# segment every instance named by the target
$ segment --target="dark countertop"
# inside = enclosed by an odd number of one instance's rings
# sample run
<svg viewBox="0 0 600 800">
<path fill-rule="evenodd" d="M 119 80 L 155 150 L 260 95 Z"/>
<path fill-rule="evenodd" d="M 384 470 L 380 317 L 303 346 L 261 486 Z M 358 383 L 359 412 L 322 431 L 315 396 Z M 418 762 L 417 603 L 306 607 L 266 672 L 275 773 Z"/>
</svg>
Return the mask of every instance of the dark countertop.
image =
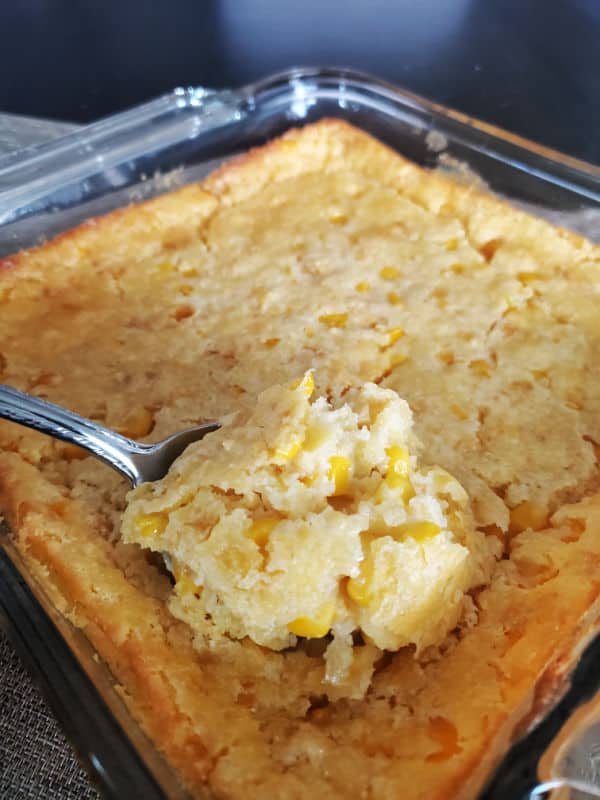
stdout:
<svg viewBox="0 0 600 800">
<path fill-rule="evenodd" d="M 312 0 L 292 4 L 270 0 L 135 0 L 82 4 L 64 0 L 31 0 L 0 4 L 0 74 L 0 111 L 85 122 L 148 99 L 177 85 L 236 86 L 293 65 L 335 65 L 359 68 L 430 98 L 577 157 L 600 164 L 600 0 Z"/>
</svg>

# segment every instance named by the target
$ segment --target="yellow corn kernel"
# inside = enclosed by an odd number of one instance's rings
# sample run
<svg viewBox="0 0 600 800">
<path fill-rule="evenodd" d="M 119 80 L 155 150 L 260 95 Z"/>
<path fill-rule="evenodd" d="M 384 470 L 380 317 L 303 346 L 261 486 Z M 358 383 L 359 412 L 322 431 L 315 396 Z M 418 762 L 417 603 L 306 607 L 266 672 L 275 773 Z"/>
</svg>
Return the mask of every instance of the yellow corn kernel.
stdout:
<svg viewBox="0 0 600 800">
<path fill-rule="evenodd" d="M 380 270 L 379 275 L 383 280 L 393 280 L 401 275 L 401 271 L 396 268 L 391 266 L 386 266 Z"/>
<path fill-rule="evenodd" d="M 449 269 L 455 274 L 461 274 L 464 272 L 465 268 L 463 264 L 459 263 L 455 263 L 451 265 Z"/>
<path fill-rule="evenodd" d="M 320 610 L 314 618 L 302 616 L 297 618 L 288 624 L 288 630 L 297 636 L 309 638 L 319 638 L 325 636 L 331 628 L 335 612 L 335 607 L 333 603 L 326 603 Z"/>
<path fill-rule="evenodd" d="M 390 489 L 394 490 L 395 494 L 400 496 L 405 504 L 414 496 L 414 491 L 410 479 L 410 462 L 408 453 L 402 446 L 392 446 L 386 450 L 389 459 L 387 472 L 385 476 L 384 481 L 378 488 L 375 494 L 375 499 L 380 502 L 384 499 L 384 493 L 383 488 L 384 484 Z"/>
<path fill-rule="evenodd" d="M 398 493 L 405 504 L 409 502 L 414 497 L 415 493 L 407 470 L 406 474 L 393 473 L 386 476 L 386 483 Z"/>
<path fill-rule="evenodd" d="M 399 497 L 406 505 L 415 495 L 414 489 L 409 477 L 405 476 L 399 480 L 393 490 L 395 498 Z M 375 500 L 378 502 L 382 502 L 387 498 L 383 486 L 389 486 L 387 480 L 379 485 L 375 493 Z"/>
<path fill-rule="evenodd" d="M 135 411 L 126 418 L 122 427 L 119 427 L 119 431 L 124 435 L 134 439 L 144 437 L 150 433 L 154 426 L 154 414 L 148 409 L 144 407 Z"/>
<path fill-rule="evenodd" d="M 261 548 L 262 548 L 266 545 L 273 530 L 281 520 L 277 517 L 265 517 L 265 518 L 254 520 L 250 526 L 244 533 L 250 538 Z"/>
<path fill-rule="evenodd" d="M 172 558 L 172 570 L 176 585 L 177 591 L 181 594 L 199 594 L 204 589 L 201 585 L 195 582 L 192 572 L 186 567 L 179 564 L 175 558 Z"/>
<path fill-rule="evenodd" d="M 387 295 L 388 302 L 392 305 L 402 305 L 403 302 L 400 296 L 394 291 L 390 291 Z"/>
<path fill-rule="evenodd" d="M 365 292 L 369 290 L 370 288 L 370 284 L 366 281 L 362 281 L 355 285 L 355 287 L 356 291 L 361 292 Z"/>
<path fill-rule="evenodd" d="M 300 387 L 308 399 L 310 398 L 314 391 L 315 387 L 315 383 L 314 376 L 312 372 L 308 372 L 304 377 L 301 382 Z"/>
<path fill-rule="evenodd" d="M 175 268 L 174 264 L 170 261 L 166 261 L 159 263 L 158 268 L 161 273 L 167 274 L 173 272 Z"/>
<path fill-rule="evenodd" d="M 330 458 L 330 467 L 328 473 L 328 478 L 334 482 L 335 488 L 331 496 L 341 496 L 347 493 L 349 485 L 349 474 L 351 462 L 347 457 L 339 456 L 334 456 Z"/>
<path fill-rule="evenodd" d="M 203 591 L 203 587 L 195 582 L 191 576 L 187 574 L 183 574 L 180 579 L 176 582 L 176 586 L 179 592 L 183 594 L 192 594 L 199 595 Z"/>
<path fill-rule="evenodd" d="M 458 248 L 459 244 L 459 242 L 458 238 L 452 238 L 447 241 L 445 246 L 447 251 L 454 251 Z"/>
<path fill-rule="evenodd" d="M 543 277 L 541 273 L 536 271 L 525 271 L 517 273 L 517 278 L 521 283 L 526 285 L 535 281 L 539 280 Z"/>
<path fill-rule="evenodd" d="M 285 461 L 288 461 L 294 458 L 300 450 L 302 446 L 303 440 L 296 437 L 295 438 L 291 438 L 286 442 L 281 442 L 274 452 L 274 456 Z"/>
<path fill-rule="evenodd" d="M 469 363 L 469 368 L 476 374 L 480 377 L 490 377 L 491 373 L 491 365 L 486 360 L 482 359 L 475 359 Z"/>
<path fill-rule="evenodd" d="M 346 590 L 349 596 L 357 605 L 364 606 L 368 605 L 372 597 L 372 587 L 374 568 L 373 557 L 367 556 L 360 564 L 360 571 L 358 576 L 348 579 L 346 585 Z"/>
<path fill-rule="evenodd" d="M 301 389 L 308 399 L 314 393 L 315 386 L 314 376 L 312 371 L 307 371 L 303 377 L 292 382 L 290 386 L 291 390 Z"/>
<path fill-rule="evenodd" d="M 426 521 L 416 522 L 405 523 L 390 529 L 390 532 L 397 541 L 404 541 L 409 537 L 420 543 L 424 542 L 433 538 L 439 534 L 442 529 L 434 523 Z"/>
<path fill-rule="evenodd" d="M 139 515 L 135 521 L 135 526 L 138 533 L 142 538 L 148 538 L 161 535 L 167 527 L 168 521 L 168 513 L 160 512 Z"/>
<path fill-rule="evenodd" d="M 459 419 L 464 420 L 468 420 L 468 414 L 461 405 L 455 404 L 451 404 L 450 407 L 451 412 Z"/>
<path fill-rule="evenodd" d="M 400 353 L 393 356 L 390 361 L 390 368 L 394 368 L 401 365 L 406 362 L 410 357 L 406 354 L 400 354 Z"/>
<path fill-rule="evenodd" d="M 531 529 L 535 531 L 541 530 L 547 527 L 549 521 L 546 510 L 540 505 L 532 501 L 525 501 L 510 510 L 509 533 L 514 534 L 519 533 L 527 529 Z"/>
<path fill-rule="evenodd" d="M 310 425 L 306 430 L 305 438 L 303 444 L 304 449 L 309 452 L 313 452 L 323 445 L 327 438 L 328 433 L 328 429 L 317 424 L 315 425 Z"/>
<path fill-rule="evenodd" d="M 392 446 L 385 451 L 388 457 L 388 467 L 385 479 L 387 484 L 391 488 L 395 488 L 403 486 L 410 472 L 410 461 L 408 453 L 406 449 L 400 446 Z"/>
<path fill-rule="evenodd" d="M 279 343 L 280 339 L 278 338 L 271 338 L 269 339 L 268 339 L 263 342 L 264 346 L 268 348 L 268 349 L 272 349 L 274 347 Z"/>
<path fill-rule="evenodd" d="M 333 313 L 331 314 L 324 314 L 319 317 L 319 321 L 331 328 L 341 328 L 345 327 L 348 317 L 348 313 Z"/>
<path fill-rule="evenodd" d="M 455 363 L 455 354 L 451 351 L 441 351 L 437 353 L 437 358 L 443 363 L 449 366 Z"/>
<path fill-rule="evenodd" d="M 387 333 L 389 338 L 388 346 L 393 345 L 397 341 L 404 336 L 405 332 L 403 328 L 399 327 L 390 329 Z"/>
<path fill-rule="evenodd" d="M 330 211 L 329 221 L 334 224 L 339 225 L 345 224 L 348 220 L 348 216 L 344 213 L 338 210 Z"/>
</svg>

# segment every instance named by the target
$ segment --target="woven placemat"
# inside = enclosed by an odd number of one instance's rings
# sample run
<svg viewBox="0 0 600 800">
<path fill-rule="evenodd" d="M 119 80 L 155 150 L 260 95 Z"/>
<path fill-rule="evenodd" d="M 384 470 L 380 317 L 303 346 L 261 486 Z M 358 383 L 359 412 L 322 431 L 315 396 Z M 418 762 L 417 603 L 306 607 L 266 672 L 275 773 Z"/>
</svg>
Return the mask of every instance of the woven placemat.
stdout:
<svg viewBox="0 0 600 800">
<path fill-rule="evenodd" d="M 90 784 L 86 774 L 80 765 L 39 691 L 30 680 L 12 646 L 0 631 L 0 798 L 14 800 L 98 800 L 99 794 Z"/>
<path fill-rule="evenodd" d="M 39 691 L 31 681 L 11 645 L 0 630 L 0 799 L 12 800 L 99 800 L 98 792 L 93 788 Z M 0 157 L 20 149 L 46 141 L 75 129 L 72 124 L 0 114 Z"/>
</svg>

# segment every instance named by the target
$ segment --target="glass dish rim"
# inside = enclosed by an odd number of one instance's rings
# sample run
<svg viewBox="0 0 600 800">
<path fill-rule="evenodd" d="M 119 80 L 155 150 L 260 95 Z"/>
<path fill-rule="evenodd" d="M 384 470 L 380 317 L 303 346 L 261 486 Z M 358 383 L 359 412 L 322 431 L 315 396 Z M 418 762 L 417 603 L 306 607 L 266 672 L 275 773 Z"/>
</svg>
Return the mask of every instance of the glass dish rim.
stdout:
<svg viewBox="0 0 600 800">
<path fill-rule="evenodd" d="M 436 119 L 453 125 L 481 138 L 479 146 L 473 140 L 468 143 L 472 150 L 481 150 L 533 175 L 563 186 L 600 203 L 600 167 L 560 152 L 443 105 L 363 72 L 352 69 L 332 67 L 293 67 L 234 89 L 213 89 L 200 86 L 178 87 L 151 100 L 104 118 L 52 140 L 0 158 L 0 225 L 3 225 L 2 209 L 14 208 L 16 202 L 30 200 L 33 192 L 38 191 L 37 197 L 63 185 L 68 181 L 86 178 L 83 168 L 84 151 L 96 170 L 104 157 L 103 148 L 110 152 L 111 137 L 125 134 L 162 113 L 178 109 L 201 108 L 209 113 L 216 104 L 233 111 L 253 108 L 261 98 L 291 86 L 299 90 L 312 81 L 327 82 L 339 91 L 351 90 L 373 96 L 382 102 L 400 103 L 417 113 L 430 115 L 433 129 Z"/>
<path fill-rule="evenodd" d="M 400 95 L 403 100 L 413 104 L 416 109 L 428 110 L 492 137 L 566 166 L 576 171 L 580 171 L 600 180 L 600 165 L 596 165 L 540 143 L 455 109 L 364 71 L 348 67 L 321 67 L 299 66 L 277 72 L 240 87 L 238 91 L 252 95 L 271 90 L 291 81 L 313 78 L 348 80 L 367 85 L 389 95 Z M 173 92 L 194 91 L 193 87 L 178 87 Z"/>
</svg>

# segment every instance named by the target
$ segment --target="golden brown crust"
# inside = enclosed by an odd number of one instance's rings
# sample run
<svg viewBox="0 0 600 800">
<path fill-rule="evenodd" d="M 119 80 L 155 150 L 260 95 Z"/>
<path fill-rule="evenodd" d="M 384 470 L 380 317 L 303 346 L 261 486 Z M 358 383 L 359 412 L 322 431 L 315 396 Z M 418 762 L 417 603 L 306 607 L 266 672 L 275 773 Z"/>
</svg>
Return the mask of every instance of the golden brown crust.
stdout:
<svg viewBox="0 0 600 800">
<path fill-rule="evenodd" d="M 392 185 L 405 195 L 437 214 L 458 215 L 478 245 L 497 238 L 502 234 L 509 235 L 513 242 L 522 242 L 528 247 L 540 248 L 540 253 L 547 254 L 549 243 L 542 242 L 544 235 L 565 240 L 580 251 L 581 257 L 598 257 L 598 249 L 588 240 L 573 232 L 553 225 L 516 208 L 502 199 L 483 192 L 475 186 L 466 186 L 439 172 L 427 172 L 427 181 L 423 180 L 424 170 L 367 134 L 344 121 L 336 119 L 325 119 L 304 129 L 292 129 L 278 139 L 262 147 L 256 148 L 224 165 L 209 176 L 205 182 L 206 189 L 227 202 L 236 202 L 258 191 L 274 179 L 281 180 L 305 172 L 316 171 L 325 172 L 349 165 L 385 185 Z"/>
<path fill-rule="evenodd" d="M 101 217 L 91 218 L 74 228 L 61 233 L 48 242 L 4 258 L 0 260 L 0 270 L 14 269 L 26 265 L 28 270 L 42 269 L 54 265 L 61 265 L 66 269 L 80 262 L 82 255 L 101 258 L 111 251 L 115 260 L 120 256 L 122 247 L 137 258 L 142 258 L 152 251 L 170 235 L 178 242 L 189 238 L 195 227 L 201 225 L 215 207 L 214 199 L 199 184 L 185 186 L 175 192 L 157 197 L 139 204 L 118 209 Z"/>
<path fill-rule="evenodd" d="M 592 444 L 600 403 L 592 392 L 596 345 L 594 321 L 579 310 L 597 281 L 589 265 L 599 254 L 592 244 L 443 176 L 424 172 L 345 122 L 327 121 L 296 131 L 225 166 L 203 182 L 85 224 L 47 244 L 0 261 L 0 378 L 128 431 L 157 438 L 197 420 L 251 405 L 256 392 L 319 363 L 327 375 L 321 388 L 339 394 L 349 382 L 378 378 L 407 396 L 422 422 L 427 455 L 444 466 L 477 463 L 469 488 L 484 523 L 506 528 L 510 506 L 537 490 L 554 513 L 569 497 L 578 503 L 555 512 L 547 531 L 521 533 L 510 539 L 490 586 L 478 594 L 479 624 L 450 637 L 442 653 L 417 662 L 407 650 L 380 664 L 367 700 L 323 703 L 320 663 L 302 651 L 270 654 L 251 644 L 192 642 L 189 630 L 165 611 L 169 580 L 137 550 L 115 543 L 125 487 L 105 466 L 78 459 L 48 439 L 8 423 L 0 424 L 0 504 L 15 532 L 17 547 L 57 597 L 68 617 L 80 626 L 112 669 L 126 703 L 195 794 L 208 789 L 217 797 L 345 797 L 349 792 L 370 797 L 473 798 L 531 702 L 536 684 L 565 660 L 581 632 L 582 619 L 597 606 L 600 515 L 598 472 Z M 483 298 L 515 291 L 523 305 L 485 308 L 496 357 L 492 388 L 468 366 L 460 313 L 440 307 L 425 318 L 431 298 L 416 279 L 405 286 L 416 313 L 407 316 L 405 341 L 422 366 L 391 362 L 379 324 L 390 325 L 403 308 L 385 306 L 388 284 L 367 302 L 347 300 L 357 326 L 310 335 L 360 273 L 373 283 L 390 252 L 383 245 L 401 229 L 399 248 L 413 247 L 412 231 L 423 231 L 421 271 L 443 259 L 435 236 L 461 237 L 461 256 L 484 268 L 458 294 L 480 285 Z M 508 485 L 485 456 L 509 435 L 493 419 L 492 397 L 502 412 L 516 404 L 523 414 L 534 399 L 552 414 L 570 447 L 563 451 L 550 437 L 541 449 L 563 465 L 557 473 L 534 459 Z M 513 350 L 521 331 L 534 336 L 555 328 L 582 348 L 581 365 L 563 382 L 561 353 L 537 368 L 539 385 L 509 371 L 526 349 Z M 458 328 L 453 353 L 420 351 L 418 323 L 434 327 L 446 313 Z M 295 261 L 304 229 L 292 226 L 306 203 L 308 234 L 333 245 Z M 448 391 L 467 386 L 455 439 L 446 450 L 436 448 L 451 432 Z M 546 283 L 537 295 L 514 276 L 542 269 Z M 570 303 L 562 323 L 550 300 L 559 289 Z M 346 201 L 357 215 L 339 235 Z M 439 289 L 444 271 L 422 277 Z M 291 295 L 280 275 L 295 281 Z M 418 249 L 402 250 L 410 264 Z M 559 344 L 541 342 L 552 355 Z"/>
</svg>

